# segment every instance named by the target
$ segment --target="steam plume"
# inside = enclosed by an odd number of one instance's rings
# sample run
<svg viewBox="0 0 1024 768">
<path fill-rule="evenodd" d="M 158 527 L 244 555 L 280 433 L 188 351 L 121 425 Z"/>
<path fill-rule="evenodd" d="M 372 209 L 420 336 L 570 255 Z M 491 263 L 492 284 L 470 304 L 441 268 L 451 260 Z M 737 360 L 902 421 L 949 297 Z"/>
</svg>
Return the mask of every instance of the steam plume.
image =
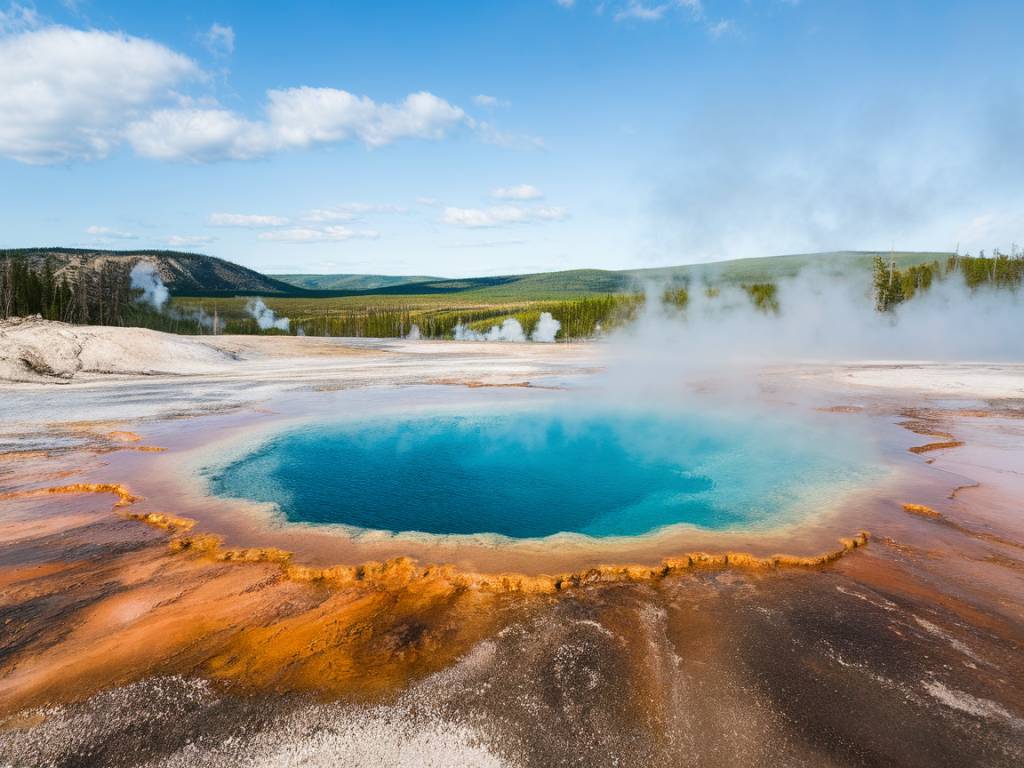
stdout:
<svg viewBox="0 0 1024 768">
<path fill-rule="evenodd" d="M 561 327 L 560 321 L 554 319 L 551 313 L 543 311 L 531 335 L 531 340 L 535 342 L 553 343 L 557 334 Z"/>
<path fill-rule="evenodd" d="M 268 307 L 262 299 L 257 298 L 248 300 L 246 306 L 246 310 L 255 320 L 258 326 L 262 330 L 266 330 L 274 328 L 284 331 L 288 331 L 290 327 L 290 319 L 285 317 L 278 318 L 275 312 Z"/>
<path fill-rule="evenodd" d="M 143 295 L 137 299 L 141 302 L 150 304 L 158 312 L 162 312 L 165 305 L 169 298 L 169 291 L 162 281 L 154 265 L 148 262 L 140 261 L 135 264 L 130 272 L 131 288 L 143 290 Z"/>
<path fill-rule="evenodd" d="M 486 334 L 478 332 L 461 323 L 457 324 L 454 330 L 454 336 L 455 340 L 524 342 L 528 339 L 519 321 L 511 317 L 505 319 L 500 326 L 496 325 L 492 326 Z"/>
</svg>

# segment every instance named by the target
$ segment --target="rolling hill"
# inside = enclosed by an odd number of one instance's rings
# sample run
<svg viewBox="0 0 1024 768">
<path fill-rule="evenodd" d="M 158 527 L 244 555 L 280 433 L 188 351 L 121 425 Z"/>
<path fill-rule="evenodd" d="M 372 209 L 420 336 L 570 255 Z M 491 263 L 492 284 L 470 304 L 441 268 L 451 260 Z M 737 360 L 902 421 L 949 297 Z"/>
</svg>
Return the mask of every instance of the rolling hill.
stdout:
<svg viewBox="0 0 1024 768">
<path fill-rule="evenodd" d="M 154 265 L 161 279 L 174 295 L 305 295 L 305 291 L 293 285 L 222 259 L 201 254 L 158 250 L 114 251 L 62 248 L 27 248 L 0 251 L 0 259 L 8 258 L 28 260 L 36 270 L 49 260 L 57 276 L 74 276 L 82 269 L 98 271 L 105 264 L 112 262 L 123 264 L 129 268 L 139 261 L 147 261 Z"/>
<path fill-rule="evenodd" d="M 323 291 L 361 291 L 381 289 L 411 283 L 422 283 L 445 280 L 445 278 L 426 276 L 404 276 L 353 274 L 274 274 L 274 278 L 306 290 Z"/>
<path fill-rule="evenodd" d="M 714 263 L 617 271 L 590 269 L 489 277 L 451 279 L 441 278 L 391 277 L 386 285 L 341 291 L 335 295 L 391 295 L 396 296 L 458 294 L 484 299 L 557 298 L 582 294 L 626 292 L 639 289 L 648 282 L 681 284 L 695 281 L 713 284 L 744 284 L 774 281 L 796 275 L 805 269 L 814 268 L 836 275 L 864 273 L 870 270 L 875 256 L 891 257 L 889 252 L 864 252 L 842 251 L 837 252 L 787 255 L 732 260 Z M 361 277 L 367 280 L 380 280 L 381 276 L 325 275 L 278 275 L 280 279 L 305 288 L 326 288 L 337 277 L 359 284 L 351 278 Z M 899 268 L 945 259 L 952 254 L 943 252 L 897 252 L 891 254 Z"/>
<path fill-rule="evenodd" d="M 57 274 L 76 274 L 81 268 L 96 270 L 112 260 L 130 266 L 141 259 L 153 264 L 173 296 L 264 296 L 311 298 L 373 296 L 457 296 L 461 299 L 486 301 L 559 299 L 590 294 L 612 294 L 638 290 L 648 283 L 681 284 L 695 282 L 714 284 L 745 284 L 774 281 L 793 276 L 811 267 L 834 275 L 867 273 L 876 254 L 888 259 L 889 252 L 840 252 L 784 255 L 700 264 L 616 271 L 591 269 L 485 277 L 455 278 L 345 274 L 289 274 L 269 276 L 222 259 L 202 254 L 160 250 L 115 251 L 61 248 L 32 248 L 0 251 L 0 258 L 27 259 L 37 268 L 49 259 Z M 952 254 L 939 252 L 897 252 L 892 255 L 899 267 L 941 260 Z"/>
</svg>

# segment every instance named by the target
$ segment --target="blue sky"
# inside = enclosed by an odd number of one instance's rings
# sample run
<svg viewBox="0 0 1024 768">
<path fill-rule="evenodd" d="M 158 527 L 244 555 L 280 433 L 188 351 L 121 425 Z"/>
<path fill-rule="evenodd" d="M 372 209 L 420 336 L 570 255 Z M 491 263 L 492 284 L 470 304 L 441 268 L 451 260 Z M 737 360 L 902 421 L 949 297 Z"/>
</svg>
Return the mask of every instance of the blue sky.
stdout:
<svg viewBox="0 0 1024 768">
<path fill-rule="evenodd" d="M 158 3 L 67 1 L 0 4 L 0 247 L 56 245 L 199 250 L 266 271 L 479 275 L 589 267 L 624 268 L 831 249 L 989 249 L 1024 242 L 1024 2 L 795 0 L 539 0 L 455 2 Z"/>
</svg>

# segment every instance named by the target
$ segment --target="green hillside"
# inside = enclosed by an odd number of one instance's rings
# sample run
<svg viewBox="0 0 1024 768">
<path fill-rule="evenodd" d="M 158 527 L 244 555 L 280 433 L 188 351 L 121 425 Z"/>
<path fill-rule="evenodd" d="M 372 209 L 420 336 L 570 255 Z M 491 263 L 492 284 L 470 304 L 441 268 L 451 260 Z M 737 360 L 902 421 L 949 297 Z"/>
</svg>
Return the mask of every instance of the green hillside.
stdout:
<svg viewBox="0 0 1024 768">
<path fill-rule="evenodd" d="M 444 278 L 428 276 L 403 276 L 381 275 L 347 274 L 274 274 L 273 278 L 303 289 L 318 291 L 361 291 L 387 288 L 410 283 L 418 283 L 443 280 Z"/>
<path fill-rule="evenodd" d="M 713 263 L 618 271 L 589 269 L 490 277 L 450 279 L 443 278 L 387 277 L 368 275 L 277 275 L 276 278 L 302 288 L 335 291 L 337 296 L 432 296 L 458 294 L 463 299 L 496 300 L 542 300 L 594 294 L 613 294 L 641 289 L 646 283 L 673 283 L 744 284 L 773 281 L 794 276 L 810 266 L 834 275 L 869 273 L 874 257 L 880 253 L 888 261 L 890 252 L 844 252 L 785 255 L 734 260 Z M 946 259 L 952 253 L 938 252 L 896 252 L 891 254 L 899 268 Z"/>
</svg>

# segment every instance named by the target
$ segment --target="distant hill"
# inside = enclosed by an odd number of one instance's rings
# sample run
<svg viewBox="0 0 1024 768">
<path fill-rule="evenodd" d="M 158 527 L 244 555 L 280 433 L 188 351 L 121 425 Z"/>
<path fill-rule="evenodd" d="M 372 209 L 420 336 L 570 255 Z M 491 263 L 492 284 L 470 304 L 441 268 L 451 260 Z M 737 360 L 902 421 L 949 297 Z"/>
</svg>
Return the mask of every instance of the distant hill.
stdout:
<svg viewBox="0 0 1024 768">
<path fill-rule="evenodd" d="M 362 291 L 386 288 L 412 283 L 420 283 L 444 280 L 444 278 L 428 276 L 398 276 L 354 274 L 275 274 L 274 278 L 303 289 L 323 291 Z"/>
<path fill-rule="evenodd" d="M 458 279 L 398 277 L 385 278 L 391 283 L 378 286 L 346 290 L 341 295 L 420 295 L 457 294 L 484 299 L 521 299 L 528 298 L 543 299 L 595 293 L 613 293 L 636 290 L 649 282 L 682 284 L 696 281 L 712 284 L 738 284 L 774 281 L 793 276 L 808 268 L 820 269 L 830 274 L 853 274 L 869 272 L 876 254 L 889 260 L 891 254 L 899 268 L 944 259 L 952 253 L 938 252 L 843 252 L 783 255 L 703 264 L 629 270 L 608 270 L 586 269 L 530 274 Z M 279 278 L 298 286 L 326 288 L 336 276 L 357 286 L 359 276 L 371 282 L 381 276 L 329 275 L 283 275 Z"/>
<path fill-rule="evenodd" d="M 81 269 L 97 270 L 110 261 L 132 266 L 139 261 L 146 261 L 154 265 L 161 279 L 174 295 L 305 295 L 304 291 L 288 283 L 264 275 L 256 271 L 219 258 L 201 254 L 158 250 L 113 251 L 61 248 L 30 248 L 24 249 L 0 250 L 0 259 L 8 257 L 29 260 L 37 269 L 49 259 L 58 277 L 64 274 L 75 275 Z"/>
<path fill-rule="evenodd" d="M 158 250 L 117 251 L 59 248 L 32 248 L 0 251 L 0 256 L 27 259 L 39 267 L 49 258 L 57 272 L 75 274 L 80 268 L 97 269 L 110 260 L 132 265 L 141 259 L 154 264 L 162 280 L 176 296 L 214 296 L 257 295 L 306 297 L 459 295 L 463 299 L 498 300 L 541 300 L 593 294 L 626 292 L 641 289 L 646 283 L 683 283 L 738 284 L 774 281 L 793 276 L 810 267 L 832 274 L 867 273 L 876 254 L 888 259 L 889 252 L 840 252 L 786 255 L 725 261 L 715 263 L 617 271 L 588 269 L 475 278 L 454 278 L 344 274 L 295 274 L 268 276 L 222 259 L 201 254 Z M 937 260 L 944 261 L 950 252 L 897 252 L 893 254 L 899 268 Z"/>
<path fill-rule="evenodd" d="M 720 262 L 672 267 L 631 270 L 625 273 L 639 280 L 669 281 L 678 280 L 699 280 L 714 283 L 743 284 L 772 281 L 795 276 L 805 269 L 812 268 L 831 274 L 848 274 L 871 270 L 875 257 L 880 255 L 887 261 L 891 258 L 895 259 L 897 268 L 936 261 L 944 262 L 953 252 L 885 252 L 839 251 L 739 259 Z"/>
</svg>

